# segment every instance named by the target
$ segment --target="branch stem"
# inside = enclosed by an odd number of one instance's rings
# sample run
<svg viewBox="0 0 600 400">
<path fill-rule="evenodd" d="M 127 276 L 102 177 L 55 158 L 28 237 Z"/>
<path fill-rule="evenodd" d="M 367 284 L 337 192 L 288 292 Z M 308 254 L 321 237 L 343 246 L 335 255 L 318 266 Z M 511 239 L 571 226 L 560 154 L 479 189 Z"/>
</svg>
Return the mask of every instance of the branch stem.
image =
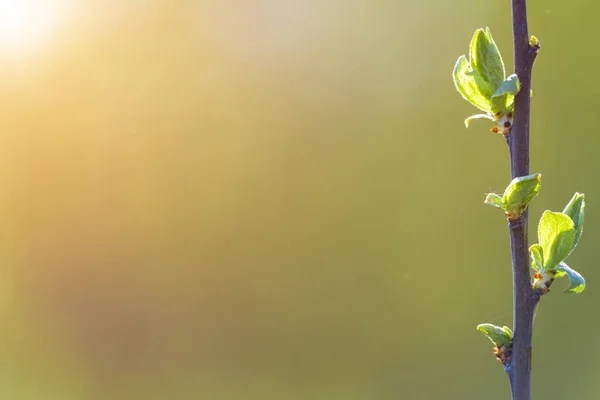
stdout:
<svg viewBox="0 0 600 400">
<path fill-rule="evenodd" d="M 510 380 L 512 400 L 530 400 L 531 361 L 532 347 L 532 327 L 535 308 L 541 295 L 532 289 L 529 268 L 529 262 L 527 228 L 527 211 L 522 218 L 509 223 L 513 276 L 513 326 L 514 330 L 512 358 L 509 364 L 505 368 Z M 521 88 L 515 98 L 514 119 L 510 134 L 507 138 L 510 155 L 511 174 L 513 178 L 529 175 L 529 139 L 531 72 L 539 47 L 532 47 L 529 42 L 526 6 L 526 0 L 512 0 L 512 13 L 514 48 L 514 69 L 519 79 Z"/>
<path fill-rule="evenodd" d="M 532 355 L 532 333 L 534 313 L 540 298 L 540 293 L 532 289 L 529 271 L 529 259 L 527 239 L 526 218 L 508 222 L 509 227 L 513 268 L 513 302 L 514 306 L 513 319 L 514 330 L 512 356 L 511 361 L 506 368 L 510 383 L 513 400 L 530 400 L 531 363 Z"/>
</svg>

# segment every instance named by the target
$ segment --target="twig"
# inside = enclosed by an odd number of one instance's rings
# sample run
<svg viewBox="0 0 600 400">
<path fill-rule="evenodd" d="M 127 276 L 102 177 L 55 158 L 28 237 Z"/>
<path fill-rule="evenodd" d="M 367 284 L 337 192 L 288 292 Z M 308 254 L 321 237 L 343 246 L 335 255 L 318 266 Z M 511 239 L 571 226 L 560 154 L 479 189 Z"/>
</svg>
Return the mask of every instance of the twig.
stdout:
<svg viewBox="0 0 600 400">
<path fill-rule="evenodd" d="M 529 269 L 529 263 L 527 229 L 527 212 L 522 218 L 514 221 L 509 221 L 509 225 L 513 271 L 513 324 L 514 332 L 511 362 L 505 368 L 510 380 L 512 396 L 512 400 L 530 400 L 531 359 L 532 343 L 532 327 L 535 308 L 541 294 L 532 290 Z M 529 175 L 529 139 L 531 72 L 539 47 L 530 45 L 528 31 L 526 7 L 526 0 L 512 0 L 513 35 L 514 41 L 514 69 L 520 81 L 520 91 L 515 98 L 514 119 L 510 134 L 507 138 L 509 147 L 512 178 Z"/>
</svg>

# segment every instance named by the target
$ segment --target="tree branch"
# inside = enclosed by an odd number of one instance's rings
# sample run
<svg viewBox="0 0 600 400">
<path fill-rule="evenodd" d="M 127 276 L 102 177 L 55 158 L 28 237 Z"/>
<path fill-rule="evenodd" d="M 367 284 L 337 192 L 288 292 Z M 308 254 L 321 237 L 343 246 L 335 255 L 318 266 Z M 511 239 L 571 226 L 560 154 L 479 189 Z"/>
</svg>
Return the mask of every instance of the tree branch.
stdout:
<svg viewBox="0 0 600 400">
<path fill-rule="evenodd" d="M 509 221 L 509 225 L 513 271 L 513 323 L 514 331 L 511 361 L 505 368 L 509 377 L 513 400 L 530 400 L 531 359 L 532 353 L 532 327 L 535 308 L 540 298 L 540 293 L 532 289 L 529 268 L 529 261 L 526 218 L 513 221 Z"/>
<path fill-rule="evenodd" d="M 510 380 L 512 396 L 512 400 L 530 400 L 531 357 L 532 343 L 532 328 L 534 312 L 540 297 L 540 293 L 534 291 L 531 286 L 531 279 L 529 271 L 529 262 L 527 228 L 527 211 L 520 220 L 509 221 L 509 226 L 513 272 L 513 325 L 514 331 L 512 355 L 510 363 L 505 368 Z M 529 40 L 526 7 L 526 0 L 512 0 L 512 13 L 514 48 L 514 69 L 520 81 L 520 92 L 515 96 L 514 118 L 510 133 L 507 139 L 509 147 L 512 178 L 529 175 L 529 140 L 531 72 L 540 45 L 531 46 Z"/>
</svg>

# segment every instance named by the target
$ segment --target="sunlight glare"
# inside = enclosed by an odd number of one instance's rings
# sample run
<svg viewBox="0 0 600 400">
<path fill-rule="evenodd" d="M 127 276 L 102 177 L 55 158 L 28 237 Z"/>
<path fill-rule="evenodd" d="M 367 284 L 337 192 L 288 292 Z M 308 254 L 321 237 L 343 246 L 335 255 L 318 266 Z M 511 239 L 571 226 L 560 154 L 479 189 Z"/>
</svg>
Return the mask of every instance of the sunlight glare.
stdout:
<svg viewBox="0 0 600 400">
<path fill-rule="evenodd" d="M 58 0 L 0 0 L 0 47 L 4 50 L 23 50 L 32 48 L 47 39 L 51 32 L 51 30 L 57 21 L 58 13 Z"/>
</svg>

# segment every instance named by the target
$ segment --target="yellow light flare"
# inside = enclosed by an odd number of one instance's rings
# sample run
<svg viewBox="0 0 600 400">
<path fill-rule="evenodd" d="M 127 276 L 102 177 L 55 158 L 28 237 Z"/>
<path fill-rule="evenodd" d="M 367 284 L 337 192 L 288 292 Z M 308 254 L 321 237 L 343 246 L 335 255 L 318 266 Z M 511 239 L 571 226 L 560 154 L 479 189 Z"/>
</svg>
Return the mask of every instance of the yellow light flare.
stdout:
<svg viewBox="0 0 600 400">
<path fill-rule="evenodd" d="M 41 44 L 48 39 L 51 34 L 52 29 L 56 24 L 59 14 L 59 0 L 0 0 L 0 50 L 4 51 L 9 50 L 26 51 Z"/>
</svg>

